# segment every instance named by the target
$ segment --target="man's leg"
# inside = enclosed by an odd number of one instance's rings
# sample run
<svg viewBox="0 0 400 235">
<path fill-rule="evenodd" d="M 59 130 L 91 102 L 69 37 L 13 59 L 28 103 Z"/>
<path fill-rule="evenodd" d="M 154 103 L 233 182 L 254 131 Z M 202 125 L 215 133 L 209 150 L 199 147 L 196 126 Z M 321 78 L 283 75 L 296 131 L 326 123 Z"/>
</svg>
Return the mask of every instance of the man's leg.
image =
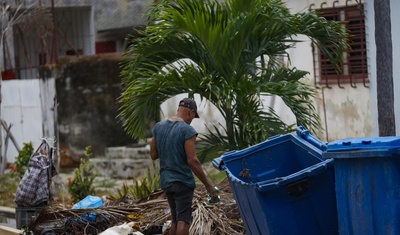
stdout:
<svg viewBox="0 0 400 235">
<path fill-rule="evenodd" d="M 176 235 L 177 225 L 176 223 L 171 223 L 171 226 L 168 234 L 171 235 Z"/>
<path fill-rule="evenodd" d="M 194 188 L 190 188 L 181 183 L 176 182 L 171 186 L 167 190 L 167 196 L 168 200 L 171 210 L 172 218 L 172 222 L 171 227 L 169 233 L 171 235 L 185 235 L 189 234 L 189 230 L 191 219 L 192 207 L 192 203 Z"/>
<path fill-rule="evenodd" d="M 184 221 L 178 221 L 176 228 L 176 234 L 174 235 L 188 235 L 189 233 L 189 224 L 188 224 Z"/>
</svg>

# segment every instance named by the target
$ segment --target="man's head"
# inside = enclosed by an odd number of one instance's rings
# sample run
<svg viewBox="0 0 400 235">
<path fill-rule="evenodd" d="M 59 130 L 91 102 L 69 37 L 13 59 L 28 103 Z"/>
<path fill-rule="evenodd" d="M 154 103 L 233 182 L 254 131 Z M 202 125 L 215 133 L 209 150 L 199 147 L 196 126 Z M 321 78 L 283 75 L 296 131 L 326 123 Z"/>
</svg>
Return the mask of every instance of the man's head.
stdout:
<svg viewBox="0 0 400 235">
<path fill-rule="evenodd" d="M 189 98 L 185 98 L 183 99 L 179 102 L 179 106 L 182 107 L 184 107 L 194 111 L 195 113 L 195 118 L 199 118 L 199 116 L 197 112 L 197 106 L 195 101 Z"/>
</svg>

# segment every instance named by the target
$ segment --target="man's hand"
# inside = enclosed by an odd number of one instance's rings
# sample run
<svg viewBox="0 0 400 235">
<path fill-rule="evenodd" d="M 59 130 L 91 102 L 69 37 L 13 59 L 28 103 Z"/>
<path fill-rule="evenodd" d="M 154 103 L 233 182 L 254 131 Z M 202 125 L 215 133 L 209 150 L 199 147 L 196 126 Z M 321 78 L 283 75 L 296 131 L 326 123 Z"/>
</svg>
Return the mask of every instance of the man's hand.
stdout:
<svg viewBox="0 0 400 235">
<path fill-rule="evenodd" d="M 218 202 L 219 198 L 218 197 L 218 193 L 215 187 L 211 185 L 207 186 L 206 188 L 210 196 L 211 200 L 211 202 Z"/>
</svg>

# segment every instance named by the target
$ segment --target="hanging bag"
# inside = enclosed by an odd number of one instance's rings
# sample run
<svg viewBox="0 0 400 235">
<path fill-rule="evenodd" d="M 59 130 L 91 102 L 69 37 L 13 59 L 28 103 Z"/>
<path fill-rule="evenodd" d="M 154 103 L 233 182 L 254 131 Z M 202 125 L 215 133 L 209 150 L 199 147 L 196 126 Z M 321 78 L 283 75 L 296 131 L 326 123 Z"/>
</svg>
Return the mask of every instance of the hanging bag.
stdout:
<svg viewBox="0 0 400 235">
<path fill-rule="evenodd" d="M 51 180 L 52 176 L 56 175 L 56 171 L 52 163 L 51 157 L 53 149 L 49 147 L 49 146 L 46 142 L 42 142 L 38 149 L 32 154 L 29 161 L 28 166 L 20 183 L 15 194 L 14 201 L 19 206 L 29 206 L 31 207 L 39 205 L 47 204 L 51 197 Z"/>
</svg>

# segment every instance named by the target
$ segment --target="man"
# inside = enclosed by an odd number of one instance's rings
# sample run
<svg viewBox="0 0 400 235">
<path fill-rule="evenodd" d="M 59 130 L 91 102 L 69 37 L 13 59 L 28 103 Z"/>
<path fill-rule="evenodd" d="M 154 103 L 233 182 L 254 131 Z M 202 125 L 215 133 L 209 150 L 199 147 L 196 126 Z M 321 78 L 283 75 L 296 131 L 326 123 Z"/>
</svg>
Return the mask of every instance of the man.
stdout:
<svg viewBox="0 0 400 235">
<path fill-rule="evenodd" d="M 179 103 L 176 115 L 155 125 L 152 131 L 153 135 L 150 146 L 150 155 L 153 160 L 160 159 L 160 183 L 161 187 L 166 193 L 172 216 L 172 224 L 170 230 L 170 235 L 185 235 L 189 234 L 189 226 L 191 221 L 192 207 L 192 202 L 195 186 L 196 188 L 193 172 L 197 177 L 205 186 L 213 201 L 218 201 L 218 196 L 215 188 L 207 178 L 196 155 L 195 144 L 196 138 L 198 134 L 190 124 L 194 118 L 199 118 L 196 102 L 188 98 L 184 98 Z"/>
</svg>

